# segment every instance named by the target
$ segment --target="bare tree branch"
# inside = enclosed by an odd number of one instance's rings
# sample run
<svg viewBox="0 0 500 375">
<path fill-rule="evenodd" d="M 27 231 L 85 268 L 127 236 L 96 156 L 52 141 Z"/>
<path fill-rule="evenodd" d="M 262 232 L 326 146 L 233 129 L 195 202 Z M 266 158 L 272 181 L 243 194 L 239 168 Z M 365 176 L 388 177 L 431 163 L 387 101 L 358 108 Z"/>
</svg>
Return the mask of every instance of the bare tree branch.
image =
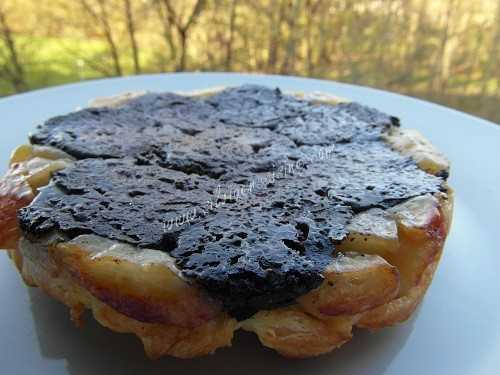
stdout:
<svg viewBox="0 0 500 375">
<path fill-rule="evenodd" d="M 120 76 L 122 75 L 122 71 L 118 49 L 113 36 L 111 26 L 109 22 L 109 18 L 106 7 L 106 0 L 96 0 L 99 7 L 99 12 L 96 12 L 87 0 L 80 0 L 80 3 L 89 15 L 94 18 L 96 22 L 100 24 L 107 42 L 114 68 L 115 75 Z"/>
<path fill-rule="evenodd" d="M 27 87 L 24 76 L 24 70 L 21 64 L 12 31 L 7 21 L 7 17 L 0 3 L 0 36 L 5 44 L 9 54 L 9 61 L 12 66 L 12 69 L 7 66 L 3 67 L 4 74 L 9 77 L 13 87 L 16 92 L 26 91 Z"/>
<path fill-rule="evenodd" d="M 170 55 L 170 59 L 176 63 L 177 57 L 177 51 L 172 33 L 171 24 L 170 20 L 168 16 L 164 10 L 162 4 L 162 0 L 152 0 L 162 25 L 162 35 L 165 41 L 169 48 Z"/>
<path fill-rule="evenodd" d="M 206 2 L 205 0 L 197 0 L 192 10 L 185 23 L 182 23 L 182 20 L 178 16 L 170 0 L 163 0 L 163 3 L 166 9 L 167 13 L 167 18 L 172 25 L 174 25 L 179 37 L 180 43 L 180 57 L 177 66 L 176 71 L 184 71 L 186 68 L 187 48 L 187 44 L 188 34 L 191 27 L 197 20 L 203 10 L 205 6 Z"/>
<path fill-rule="evenodd" d="M 139 49 L 135 33 L 136 31 L 134 18 L 130 0 L 124 0 L 124 6 L 126 22 L 127 30 L 129 37 L 130 43 L 132 48 L 132 52 L 134 65 L 134 70 L 135 74 L 140 74 L 141 70 L 139 58 Z"/>
<path fill-rule="evenodd" d="M 444 76 L 443 78 L 444 62 L 445 54 L 450 38 L 450 26 L 451 22 L 456 6 L 456 0 L 448 0 L 446 11 L 444 17 L 445 21 L 444 26 L 441 33 L 441 39 L 440 37 L 438 52 L 435 59 L 433 73 L 434 78 L 431 83 L 432 90 L 443 92 L 445 91 L 446 81 Z"/>
<path fill-rule="evenodd" d="M 291 0 L 289 3 L 289 11 L 286 18 L 286 22 L 288 26 L 289 33 L 288 38 L 286 45 L 284 61 L 283 62 L 280 73 L 284 74 L 288 74 L 293 71 L 295 62 L 296 47 L 299 36 L 297 24 L 301 7 L 301 0 Z"/>
<path fill-rule="evenodd" d="M 500 0 L 498 0 L 497 3 L 496 13 L 494 21 L 494 29 L 492 38 L 491 42 L 491 46 L 489 50 L 489 58 L 484 71 L 483 84 L 482 82 L 481 92 L 484 96 L 488 93 L 489 83 L 490 79 L 495 76 L 495 68 L 497 69 L 496 80 L 496 89 L 497 93 L 500 93 L 500 77 L 499 79 L 500 72 L 498 68 L 500 57 L 499 58 L 500 44 Z"/>
<path fill-rule="evenodd" d="M 271 13 L 269 14 L 270 30 L 269 36 L 267 70 L 269 72 L 275 72 L 279 54 L 279 48 L 281 37 L 281 32 L 280 28 L 283 21 L 285 10 L 285 2 L 280 0 L 278 9 L 277 14 Z"/>
<path fill-rule="evenodd" d="M 233 49 L 234 37 L 236 17 L 236 11 L 238 0 L 232 0 L 229 18 L 229 36 L 226 45 L 225 71 L 230 71 L 233 58 Z"/>
</svg>

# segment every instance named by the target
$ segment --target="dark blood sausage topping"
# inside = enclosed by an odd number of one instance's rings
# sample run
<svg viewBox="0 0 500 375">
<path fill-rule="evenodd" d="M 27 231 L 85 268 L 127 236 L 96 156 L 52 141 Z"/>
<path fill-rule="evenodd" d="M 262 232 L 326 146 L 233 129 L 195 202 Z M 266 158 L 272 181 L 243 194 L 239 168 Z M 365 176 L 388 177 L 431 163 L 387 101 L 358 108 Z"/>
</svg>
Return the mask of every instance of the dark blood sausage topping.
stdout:
<svg viewBox="0 0 500 375">
<path fill-rule="evenodd" d="M 68 153 L 78 159 L 91 158 L 120 158 L 143 151 L 145 147 L 153 142 L 168 142 L 174 137 L 182 132 L 173 126 L 173 121 L 167 118 L 160 120 L 139 111 L 131 111 L 125 108 L 114 109 L 110 108 L 89 108 L 66 115 L 53 118 L 38 128 L 36 133 L 31 135 L 30 140 L 33 144 L 38 144 L 56 147 Z"/>
<path fill-rule="evenodd" d="M 167 144 L 155 145 L 136 156 L 139 162 L 146 165 L 151 164 L 157 164 L 163 167 L 180 171 L 191 174 L 205 175 L 223 181 L 230 181 L 234 178 L 261 172 L 270 172 L 288 155 L 295 153 L 294 144 L 291 140 L 267 129 L 252 129 L 217 125 L 212 128 L 206 129 L 193 136 L 179 138 Z"/>
<path fill-rule="evenodd" d="M 117 108 L 88 109 L 52 119 L 40 126 L 31 139 L 33 143 L 56 146 L 79 159 L 73 166 L 55 174 L 50 185 L 43 189 L 32 204 L 19 212 L 20 224 L 26 236 L 33 238 L 54 231 L 60 231 L 71 237 L 91 233 L 145 248 L 162 250 L 172 255 L 185 275 L 221 301 L 233 316 L 242 319 L 258 311 L 292 303 L 298 297 L 319 286 L 323 279 L 322 272 L 335 253 L 335 245 L 345 237 L 347 225 L 353 214 L 374 207 L 390 207 L 411 197 L 442 190 L 443 178 L 421 171 L 412 160 L 393 151 L 379 137 L 384 131 L 399 124 L 397 120 L 378 111 L 355 103 L 330 105 L 299 100 L 275 90 L 257 86 L 244 86 L 225 90 L 210 97 L 191 98 L 172 94 L 147 94 Z"/>
<path fill-rule="evenodd" d="M 322 104 L 310 108 L 299 116 L 294 117 L 278 126 L 278 133 L 286 135 L 298 145 L 328 145 L 336 143 L 358 142 L 363 141 L 377 140 L 379 138 L 381 131 L 386 130 L 393 126 L 399 126 L 399 119 L 386 115 L 378 111 L 361 105 L 357 103 L 340 103 L 334 106 Z"/>
<path fill-rule="evenodd" d="M 64 170 L 54 176 L 51 185 L 43 189 L 32 204 L 20 213 L 21 224 L 28 234 L 43 233 L 52 230 L 59 230 L 73 236 L 91 233 L 144 247 L 163 249 L 169 247 L 169 241 L 164 224 L 169 218 L 207 201 L 212 196 L 208 193 L 217 189 L 213 180 L 203 176 L 189 176 L 183 173 L 154 166 L 138 166 L 130 159 L 88 159 L 79 161 L 72 167 Z"/>
<path fill-rule="evenodd" d="M 209 98 L 193 98 L 170 93 L 158 94 L 147 94 L 117 108 L 89 108 L 66 115 L 53 118 L 38 127 L 36 131 L 30 138 L 32 143 L 57 147 L 77 158 L 118 158 L 137 155 L 151 145 L 162 147 L 169 144 L 177 144 L 182 137 L 187 141 L 201 132 L 216 128 L 222 130 L 247 132 L 258 139 L 259 130 L 273 131 L 275 138 L 278 133 L 288 137 L 293 143 L 311 145 L 377 139 L 382 131 L 399 123 L 396 119 L 371 108 L 354 103 L 342 103 L 335 106 L 323 104 L 317 104 L 282 94 L 280 90 L 249 85 L 225 90 Z M 229 147 L 230 140 L 225 139 L 225 145 Z M 208 152 L 216 152 L 212 148 Z"/>
</svg>

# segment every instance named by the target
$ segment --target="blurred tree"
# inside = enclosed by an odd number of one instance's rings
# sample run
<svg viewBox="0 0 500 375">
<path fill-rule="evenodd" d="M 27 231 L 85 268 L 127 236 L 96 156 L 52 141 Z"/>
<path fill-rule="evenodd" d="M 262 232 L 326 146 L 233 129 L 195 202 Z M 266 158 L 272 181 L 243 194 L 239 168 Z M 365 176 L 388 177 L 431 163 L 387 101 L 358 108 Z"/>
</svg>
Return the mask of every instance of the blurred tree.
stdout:
<svg viewBox="0 0 500 375">
<path fill-rule="evenodd" d="M 180 54 L 176 69 L 178 71 L 182 71 L 186 70 L 186 65 L 188 42 L 188 37 L 190 29 L 194 25 L 204 8 L 206 3 L 206 0 L 196 0 L 191 12 L 184 21 L 181 13 L 180 16 L 170 0 L 159 0 L 164 7 L 166 17 L 163 21 L 171 27 L 173 26 L 177 34 L 179 41 L 179 46 Z M 173 41 L 169 40 L 169 43 L 174 50 Z M 171 38 L 172 33 L 168 32 L 168 38 Z"/>
<path fill-rule="evenodd" d="M 92 6 L 88 0 L 79 0 L 81 5 L 84 10 L 101 28 L 108 46 L 113 63 L 115 75 L 122 76 L 122 70 L 118 48 L 113 35 L 113 28 L 110 22 L 107 6 L 108 5 L 106 0 L 96 0 L 97 6 Z"/>
<path fill-rule="evenodd" d="M 443 25 L 440 34 L 437 51 L 434 58 L 434 67 L 432 75 L 433 79 L 429 81 L 431 86 L 430 90 L 441 93 L 445 92 L 446 82 L 446 72 L 447 68 L 446 65 L 448 61 L 446 54 L 449 45 L 451 34 L 451 25 L 457 7 L 456 0 L 448 0 L 442 16 L 443 20 Z"/>
<path fill-rule="evenodd" d="M 426 98 L 481 114 L 500 122 L 500 115 L 495 105 L 500 99 L 500 0 L 258 0 L 50 0 L 0 0 L 0 95 L 48 85 L 95 77 L 169 71 L 200 70 L 230 70 L 312 76 L 379 87 Z"/>
<path fill-rule="evenodd" d="M 238 0 L 232 0 L 230 4 L 229 19 L 228 35 L 228 39 L 226 43 L 226 51 L 225 62 L 224 67 L 227 72 L 231 70 L 233 55 L 233 46 L 235 34 L 236 17 L 236 13 L 238 2 Z"/>
<path fill-rule="evenodd" d="M 289 0 L 286 13 L 285 19 L 288 35 L 285 45 L 285 49 L 283 61 L 280 71 L 281 74 L 289 74 L 294 71 L 296 58 L 296 50 L 302 30 L 299 24 L 300 20 L 301 4 L 301 0 Z"/>
<path fill-rule="evenodd" d="M 484 95 L 488 93 L 489 86 L 493 83 L 490 81 L 490 77 L 496 77 L 496 78 L 493 84 L 495 87 L 493 90 L 497 95 L 500 95 L 500 26 L 500 0 L 498 0 L 496 7 L 496 13 L 493 24 L 493 29 L 492 33 L 491 42 L 488 53 L 490 57 L 487 61 L 484 70 L 484 77 L 481 90 L 482 94 Z"/>
<path fill-rule="evenodd" d="M 4 62 L 0 66 L 0 75 L 4 77 L 9 81 L 10 81 L 15 91 L 20 92 L 26 89 L 26 85 L 24 75 L 24 70 L 20 60 L 18 52 L 11 27 L 10 26 L 7 19 L 7 14 L 1 2 L 0 4 L 0 37 L 4 44 L 7 51 L 7 55 Z"/>
<path fill-rule="evenodd" d="M 163 4 L 163 0 L 153 0 L 153 4 L 155 8 L 162 27 L 162 35 L 169 49 L 170 54 L 167 58 L 171 61 L 176 62 L 177 60 L 177 47 L 174 38 L 172 28 L 173 30 L 173 25 L 171 25 L 171 21 Z"/>
<path fill-rule="evenodd" d="M 141 71 L 139 59 L 139 49 L 136 37 L 136 27 L 134 17 L 130 0 L 123 0 L 125 13 L 126 24 L 131 46 L 134 65 L 134 73 L 138 75 Z"/>
</svg>

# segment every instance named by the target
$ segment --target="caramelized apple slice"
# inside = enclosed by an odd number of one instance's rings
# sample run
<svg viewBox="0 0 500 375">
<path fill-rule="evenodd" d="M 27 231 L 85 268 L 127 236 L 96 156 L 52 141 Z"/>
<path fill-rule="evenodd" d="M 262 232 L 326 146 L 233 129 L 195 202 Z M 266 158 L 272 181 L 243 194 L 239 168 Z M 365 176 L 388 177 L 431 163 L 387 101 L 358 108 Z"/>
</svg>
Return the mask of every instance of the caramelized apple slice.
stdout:
<svg viewBox="0 0 500 375">
<path fill-rule="evenodd" d="M 172 324 L 187 327 L 195 327 L 215 317 L 220 311 L 219 304 L 203 294 L 200 290 L 183 279 L 170 256 L 164 252 L 156 250 L 140 249 L 93 235 L 82 235 L 69 242 L 59 244 L 49 249 L 50 256 L 74 277 L 77 282 L 97 298 L 121 313 L 132 318 L 143 322 Z"/>
<path fill-rule="evenodd" d="M 30 204 L 36 194 L 38 189 L 48 184 L 53 173 L 57 171 L 65 168 L 72 162 L 69 156 L 65 153 L 54 148 L 29 145 L 22 145 L 15 150 L 12 154 L 10 168 L 2 179 L 0 179 L 0 249 L 8 249 L 15 250 L 20 236 L 20 232 L 18 227 L 17 214 L 18 210 Z"/>
<path fill-rule="evenodd" d="M 396 222 L 392 216 L 381 209 L 374 208 L 355 216 L 347 228 L 349 232 L 348 236 L 339 244 L 340 251 L 355 251 L 367 254 L 384 254 L 388 252 L 396 252 L 399 246 Z"/>
<path fill-rule="evenodd" d="M 323 273 L 325 280 L 320 287 L 299 298 L 298 303 L 305 311 L 319 317 L 326 315 L 332 316 L 346 314 L 355 314 L 378 306 L 392 299 L 397 295 L 399 287 L 399 274 L 396 268 L 377 255 L 367 255 L 355 253 L 347 253 L 338 255 L 326 269 Z"/>
<path fill-rule="evenodd" d="M 420 168 L 432 174 L 436 174 L 443 173 L 447 174 L 449 169 L 449 162 L 440 151 L 439 151 L 426 139 L 416 130 L 412 129 L 392 129 L 390 133 L 385 136 L 386 141 L 395 149 L 404 155 L 406 155 L 412 158 L 416 161 Z"/>
<path fill-rule="evenodd" d="M 37 189 L 48 184 L 53 172 L 65 168 L 69 163 L 62 160 L 49 160 L 36 157 L 21 163 L 17 163 L 13 164 L 5 176 L 0 181 L 0 249 L 16 249 L 20 235 L 17 218 L 17 211 L 22 208 L 28 206 L 34 198 Z"/>
<path fill-rule="evenodd" d="M 22 208 L 30 204 L 34 197 L 32 190 L 28 183 L 18 176 L 13 175 L 8 173 L 4 178 L 0 180 L 0 249 L 16 249 L 18 241 L 20 237 L 20 231 L 17 218 L 17 211 Z"/>
<path fill-rule="evenodd" d="M 407 201 L 388 210 L 395 218 L 398 226 L 400 246 L 397 252 L 392 254 L 388 254 L 386 258 L 389 262 L 398 268 L 401 274 L 401 293 L 404 294 L 413 286 L 418 284 L 420 278 L 428 265 L 434 261 L 443 244 L 446 233 L 445 221 L 440 209 L 440 204 L 437 198 L 432 195 L 428 194 L 427 195 L 416 197 Z"/>
<path fill-rule="evenodd" d="M 51 178 L 53 173 L 63 169 L 69 166 L 71 162 L 64 160 L 50 160 L 36 157 L 23 163 L 22 162 L 22 167 L 27 169 L 26 170 L 25 178 L 35 193 L 39 188 L 46 186 L 49 182 Z"/>
<path fill-rule="evenodd" d="M 46 146 L 42 146 L 27 144 L 25 144 L 18 147 L 12 152 L 10 160 L 10 165 L 23 162 L 37 157 L 48 160 L 59 160 L 63 159 L 68 160 L 74 160 L 71 156 L 63 151 L 52 147 Z"/>
<path fill-rule="evenodd" d="M 438 199 L 434 196 L 430 194 L 423 195 L 413 198 L 386 211 L 393 216 L 397 222 L 399 226 L 408 231 L 419 231 L 429 229 L 432 225 L 433 221 L 440 215 L 439 210 L 440 205 Z"/>
</svg>

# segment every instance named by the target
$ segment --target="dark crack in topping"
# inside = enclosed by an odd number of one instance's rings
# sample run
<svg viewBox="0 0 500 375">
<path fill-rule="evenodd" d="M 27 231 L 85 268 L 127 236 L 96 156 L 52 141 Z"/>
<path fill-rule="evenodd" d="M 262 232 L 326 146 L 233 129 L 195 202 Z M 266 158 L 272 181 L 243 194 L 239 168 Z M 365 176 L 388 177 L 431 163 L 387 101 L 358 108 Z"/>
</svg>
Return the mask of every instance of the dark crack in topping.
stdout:
<svg viewBox="0 0 500 375">
<path fill-rule="evenodd" d="M 287 96 L 280 91 L 257 86 L 244 86 L 225 90 L 210 97 L 191 98 L 173 94 L 150 94 L 134 99 L 118 108 L 88 109 L 52 119 L 41 125 L 31 142 L 59 147 L 79 159 L 73 166 L 55 174 L 50 185 L 42 190 L 32 204 L 19 212 L 20 225 L 27 236 L 33 237 L 57 230 L 72 236 L 90 233 L 136 245 L 165 251 L 172 255 L 185 275 L 221 301 L 233 316 L 242 319 L 259 310 L 285 305 L 318 286 L 323 280 L 322 271 L 335 252 L 335 245 L 345 237 L 347 224 L 354 213 L 374 207 L 389 207 L 412 197 L 441 190 L 443 179 L 420 170 L 412 160 L 393 151 L 379 138 L 382 133 L 399 124 L 397 119 L 356 103 L 332 105 L 314 103 Z M 243 192 L 237 197 L 228 192 Z"/>
</svg>

